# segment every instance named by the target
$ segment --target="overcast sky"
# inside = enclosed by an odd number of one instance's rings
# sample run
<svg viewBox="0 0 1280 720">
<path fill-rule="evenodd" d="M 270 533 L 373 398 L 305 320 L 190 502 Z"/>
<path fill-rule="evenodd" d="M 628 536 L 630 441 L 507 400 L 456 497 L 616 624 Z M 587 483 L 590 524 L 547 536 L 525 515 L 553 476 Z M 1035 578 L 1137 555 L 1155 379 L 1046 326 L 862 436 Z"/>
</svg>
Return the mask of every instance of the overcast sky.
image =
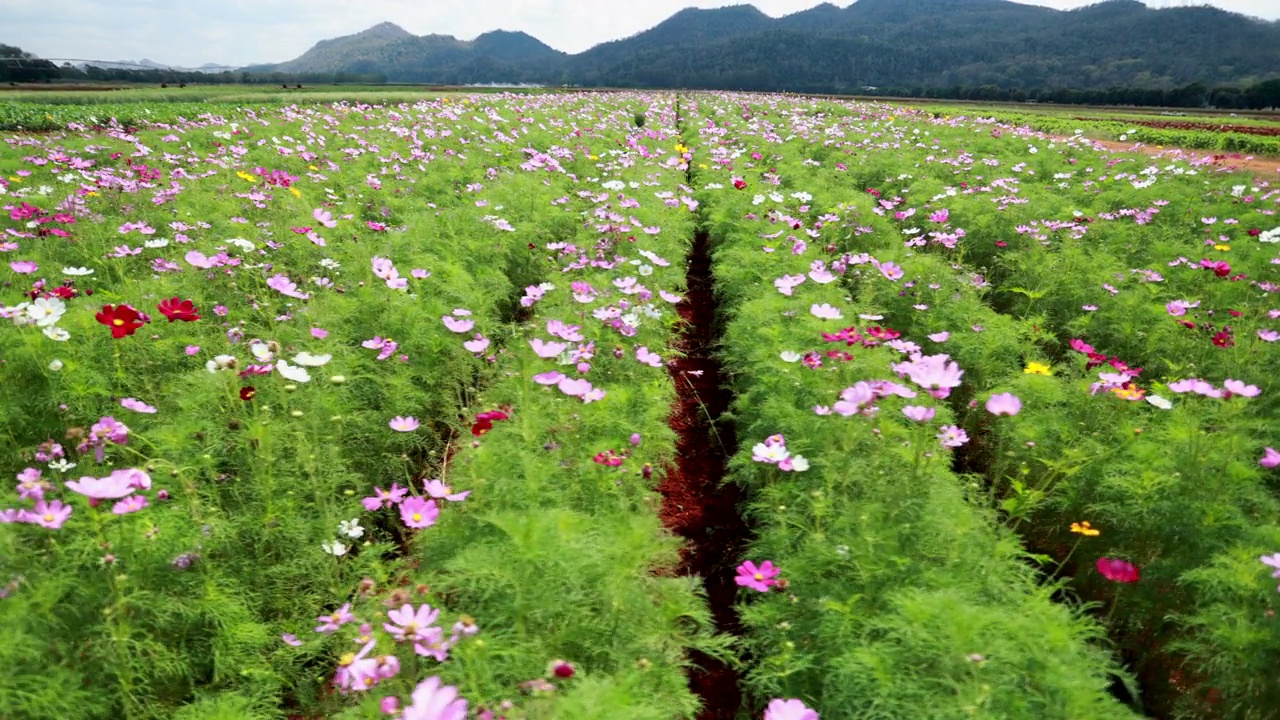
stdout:
<svg viewBox="0 0 1280 720">
<path fill-rule="evenodd" d="M 493 29 L 523 30 L 555 48 L 576 53 L 600 42 L 625 37 L 653 26 L 685 6 L 714 7 L 743 3 L 748 0 L 357 0 L 5 0 L 1 0 L 0 43 L 15 45 L 44 57 L 107 60 L 136 60 L 144 58 L 180 66 L 193 66 L 211 62 L 232 65 L 284 61 L 300 55 L 320 39 L 350 34 L 383 21 L 394 22 L 414 34 L 449 34 L 466 40 Z M 1208 4 L 1270 20 L 1280 19 L 1280 0 L 1148 0 L 1155 7 Z M 817 5 L 821 0 L 755 0 L 753 4 L 775 18 Z M 1021 0 L 1060 9 L 1091 4 L 1089 0 Z M 835 0 L 844 7 L 850 0 Z"/>
</svg>

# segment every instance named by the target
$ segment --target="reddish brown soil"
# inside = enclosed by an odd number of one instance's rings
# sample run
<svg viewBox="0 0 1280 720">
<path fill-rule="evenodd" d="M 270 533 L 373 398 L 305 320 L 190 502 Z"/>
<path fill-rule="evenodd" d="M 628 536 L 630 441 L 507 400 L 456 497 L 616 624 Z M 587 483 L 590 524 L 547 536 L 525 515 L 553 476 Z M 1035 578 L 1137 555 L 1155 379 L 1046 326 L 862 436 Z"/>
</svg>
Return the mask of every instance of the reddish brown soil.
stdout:
<svg viewBox="0 0 1280 720">
<path fill-rule="evenodd" d="M 1264 177 L 1273 176 L 1280 172 L 1280 159 L 1272 158 L 1248 156 L 1238 153 L 1221 153 L 1145 145 L 1107 140 L 1092 140 L 1113 152 L 1139 152 L 1153 157 L 1194 159 L 1208 157 L 1213 157 L 1213 166 L 1236 172 L 1256 173 Z"/>
<path fill-rule="evenodd" d="M 1152 120 L 1124 118 L 1125 123 L 1154 129 L 1195 130 L 1223 133 L 1234 133 L 1255 135 L 1267 137 L 1280 136 L 1280 127 L 1275 127 L 1181 120 Z M 1082 117 L 1076 116 L 1074 120 L 1104 122 L 1117 120 L 1115 118 Z"/>
<path fill-rule="evenodd" d="M 660 514 L 665 526 L 687 541 L 682 551 L 679 573 L 703 577 L 717 631 L 736 635 L 741 628 L 733 605 L 738 591 L 733 579 L 748 531 L 739 509 L 741 492 L 735 484 L 722 485 L 727 459 L 735 451 L 733 427 L 717 420 L 729 407 L 730 395 L 723 385 L 721 366 L 715 355 L 715 300 L 712 287 L 707 237 L 701 232 L 696 238 L 687 274 L 688 297 L 676 307 L 686 324 L 680 343 L 685 357 L 673 361 L 668 367 L 679 396 L 668 424 L 678 435 L 676 460 L 657 489 L 664 498 Z M 741 703 L 737 671 L 720 661 L 695 652 L 692 658 L 697 667 L 690 673 L 690 687 L 704 702 L 697 720 L 733 720 Z"/>
</svg>

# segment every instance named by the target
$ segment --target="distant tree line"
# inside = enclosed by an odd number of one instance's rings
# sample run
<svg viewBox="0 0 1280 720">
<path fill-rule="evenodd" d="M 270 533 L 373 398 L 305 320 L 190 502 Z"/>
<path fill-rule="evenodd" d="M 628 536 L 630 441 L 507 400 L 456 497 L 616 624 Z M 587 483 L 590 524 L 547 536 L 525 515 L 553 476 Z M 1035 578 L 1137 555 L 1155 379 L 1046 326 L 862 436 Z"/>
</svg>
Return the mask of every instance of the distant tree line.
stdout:
<svg viewBox="0 0 1280 720">
<path fill-rule="evenodd" d="M 1280 107 L 1280 78 L 1257 83 L 1244 87 L 1221 87 L 1211 88 L 1199 83 L 1171 89 L 1115 87 L 1104 90 L 1061 88 L 1028 90 L 1005 88 L 993 85 L 922 88 L 896 88 L 880 87 L 864 89 L 861 94 L 872 96 L 998 102 L 1027 102 L 1078 105 L 1136 106 L 1238 110 L 1262 110 Z"/>
</svg>

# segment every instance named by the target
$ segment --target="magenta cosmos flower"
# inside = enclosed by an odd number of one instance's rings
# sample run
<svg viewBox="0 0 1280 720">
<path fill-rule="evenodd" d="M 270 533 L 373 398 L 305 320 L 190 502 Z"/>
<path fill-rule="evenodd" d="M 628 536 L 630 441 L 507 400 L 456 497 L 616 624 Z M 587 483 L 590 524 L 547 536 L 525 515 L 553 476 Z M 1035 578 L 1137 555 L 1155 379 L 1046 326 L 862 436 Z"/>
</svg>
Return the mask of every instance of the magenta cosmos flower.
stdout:
<svg viewBox="0 0 1280 720">
<path fill-rule="evenodd" d="M 434 524 L 439 514 L 439 508 L 433 500 L 427 500 L 419 496 L 413 496 L 404 500 L 398 505 L 402 519 L 409 528 L 420 529 L 428 527 Z"/>
<path fill-rule="evenodd" d="M 814 710 L 809 708 L 801 701 L 797 699 L 773 699 L 766 708 L 763 720 L 819 720 L 819 714 Z"/>
<path fill-rule="evenodd" d="M 420 683 L 412 694 L 412 704 L 404 708 L 402 720 L 466 720 L 468 711 L 467 701 L 458 697 L 457 687 L 451 686 L 442 686 L 439 676 L 433 676 Z"/>
<path fill-rule="evenodd" d="M 776 577 L 780 574 L 780 570 L 774 566 L 771 561 L 766 560 L 759 567 L 753 561 L 746 561 L 737 568 L 738 574 L 735 579 L 736 584 L 761 592 L 768 592 L 770 587 L 777 584 Z"/>
<path fill-rule="evenodd" d="M 1131 563 L 1123 560 L 1102 557 L 1096 561 L 1096 568 L 1105 578 L 1111 581 L 1121 583 L 1134 583 L 1140 579 L 1139 569 Z"/>
<path fill-rule="evenodd" d="M 985 406 L 987 411 L 995 415 L 1007 415 L 1011 416 L 1016 415 L 1020 412 L 1022 405 L 1020 399 L 1016 396 L 1010 393 L 998 393 L 991 396 L 988 400 Z"/>
</svg>

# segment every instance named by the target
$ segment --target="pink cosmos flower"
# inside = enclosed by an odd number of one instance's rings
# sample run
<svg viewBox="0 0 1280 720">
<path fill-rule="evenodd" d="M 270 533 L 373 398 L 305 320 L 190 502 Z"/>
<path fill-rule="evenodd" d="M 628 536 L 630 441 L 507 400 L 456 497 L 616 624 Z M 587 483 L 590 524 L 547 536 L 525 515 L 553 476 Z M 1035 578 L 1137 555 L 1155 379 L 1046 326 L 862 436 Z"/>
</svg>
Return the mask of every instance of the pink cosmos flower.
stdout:
<svg viewBox="0 0 1280 720">
<path fill-rule="evenodd" d="M 293 647 L 298 647 L 304 644 L 293 633 L 281 633 L 281 639 L 284 643 Z"/>
<path fill-rule="evenodd" d="M 453 686 L 442 686 L 439 676 L 433 676 L 420 683 L 412 694 L 412 704 L 405 707 L 400 720 L 466 720 L 468 715 L 468 705 L 466 700 L 459 698 L 457 688 Z"/>
<path fill-rule="evenodd" d="M 969 439 L 966 432 L 962 429 L 956 426 L 942 426 L 939 430 L 937 437 L 943 447 L 950 448 L 958 447 L 967 443 Z"/>
<path fill-rule="evenodd" d="M 819 715 L 816 711 L 809 708 L 801 701 L 797 699 L 773 699 L 766 708 L 763 720 L 819 720 Z"/>
<path fill-rule="evenodd" d="M 158 411 L 155 407 L 134 398 L 121 398 L 120 403 L 122 407 L 141 413 L 148 414 L 153 414 Z"/>
<path fill-rule="evenodd" d="M 1260 329 L 1257 332 L 1258 337 L 1265 342 L 1273 343 L 1280 339 L 1280 332 L 1274 330 Z"/>
<path fill-rule="evenodd" d="M 451 502 L 459 502 L 465 500 L 471 493 L 471 491 L 466 491 L 459 493 L 453 493 L 451 487 L 439 479 L 433 479 L 428 481 L 424 485 L 424 490 L 431 498 L 447 500 Z"/>
<path fill-rule="evenodd" d="M 567 349 L 568 345 L 564 343 L 554 342 L 546 342 L 539 338 L 534 338 L 528 342 L 537 355 L 542 358 L 548 359 L 557 357 Z"/>
<path fill-rule="evenodd" d="M 284 295 L 302 300 L 307 300 L 311 295 L 298 291 L 296 283 L 289 279 L 287 275 L 281 274 L 276 274 L 267 280 L 267 286 Z"/>
<path fill-rule="evenodd" d="M 411 416 L 406 417 L 396 416 L 389 421 L 389 427 L 394 430 L 400 432 L 412 432 L 419 428 L 420 424 L 418 420 Z"/>
<path fill-rule="evenodd" d="M 434 609 L 424 602 L 416 611 L 410 604 L 404 604 L 397 610 L 390 610 L 387 615 L 389 622 L 384 623 L 384 629 L 393 635 L 398 642 L 412 641 L 421 638 L 427 638 L 426 633 L 436 621 L 440 613 L 439 609 Z"/>
<path fill-rule="evenodd" d="M 930 334 L 927 336 L 932 342 L 942 343 L 947 341 L 950 337 L 950 333 L 946 331 Z"/>
<path fill-rule="evenodd" d="M 419 529 L 433 526 L 439 514 L 439 508 L 433 500 L 428 500 L 418 496 L 412 496 L 402 501 L 399 506 L 401 517 L 407 527 Z"/>
<path fill-rule="evenodd" d="M 446 328 L 451 331 L 458 334 L 469 332 L 474 326 L 474 321 L 466 318 L 460 319 L 446 315 L 441 318 Z"/>
<path fill-rule="evenodd" d="M 129 514 L 143 509 L 148 506 L 148 501 L 146 497 L 141 495 L 132 495 L 113 504 L 112 513 L 118 515 Z"/>
<path fill-rule="evenodd" d="M 486 338 L 482 335 L 477 333 L 472 340 L 463 342 L 463 347 L 470 352 L 477 353 L 482 353 L 490 346 L 490 340 Z"/>
<path fill-rule="evenodd" d="M 1020 412 L 1022 405 L 1020 399 L 1016 396 L 1010 393 L 999 393 L 991 396 L 986 403 L 986 410 L 994 415 L 1007 415 L 1011 416 L 1016 415 Z"/>
<path fill-rule="evenodd" d="M 578 379 L 563 377 L 558 381 L 558 386 L 562 393 L 567 395 L 580 397 L 585 395 L 592 390 L 592 384 L 584 379 Z"/>
<path fill-rule="evenodd" d="M 71 515 L 73 511 L 72 507 L 64 504 L 59 500 L 54 500 L 50 503 L 40 499 L 36 504 L 33 511 L 29 515 L 29 521 L 49 529 L 59 529 Z"/>
<path fill-rule="evenodd" d="M 319 223 L 325 227 L 330 228 L 335 228 L 337 224 L 333 219 L 330 212 L 320 208 L 313 210 L 313 218 Z"/>
<path fill-rule="evenodd" d="M 13 261 L 9 263 L 11 268 L 15 273 L 24 274 L 28 274 L 36 272 L 39 266 L 35 261 Z"/>
<path fill-rule="evenodd" d="M 1271 469 L 1280 466 L 1280 452 L 1270 447 L 1265 447 L 1263 456 L 1258 462 L 1260 466 L 1267 469 Z"/>
<path fill-rule="evenodd" d="M 316 627 L 314 631 L 320 633 L 329 634 L 341 628 L 341 626 L 355 620 L 355 616 L 350 611 L 350 603 L 345 603 L 331 615 L 317 617 L 317 621 L 321 624 Z"/>
<path fill-rule="evenodd" d="M 1250 398 L 1258 396 L 1262 390 L 1256 386 L 1247 384 L 1242 381 L 1227 378 L 1224 382 L 1224 388 L 1233 395 Z"/>
<path fill-rule="evenodd" d="M 537 383 L 543 385 L 555 385 L 567 377 L 557 371 L 550 371 L 532 376 L 532 379 Z"/>
<path fill-rule="evenodd" d="M 310 331 L 313 338 L 320 339 L 324 339 L 329 335 L 328 331 L 322 328 L 316 327 L 312 327 Z"/>
<path fill-rule="evenodd" d="M 368 511 L 373 512 L 385 507 L 398 504 L 408 493 L 408 489 L 399 487 L 398 483 L 394 483 L 389 491 L 385 491 L 379 487 L 375 487 L 373 496 L 363 498 L 361 502 L 364 508 Z"/>
<path fill-rule="evenodd" d="M 66 487 L 75 492 L 95 500 L 116 499 L 122 498 L 134 492 L 134 488 L 130 479 L 124 476 L 119 476 L 114 473 L 108 477 L 100 478 L 85 476 L 76 481 L 69 481 L 65 482 Z"/>
<path fill-rule="evenodd" d="M 661 357 L 657 354 L 649 351 L 647 347 L 641 346 L 636 349 L 636 358 L 642 363 L 655 368 L 661 368 L 663 364 Z"/>
<path fill-rule="evenodd" d="M 1123 560 L 1100 557 L 1096 562 L 1096 570 L 1110 581 L 1127 584 L 1137 582 L 1140 578 L 1139 569 L 1131 563 Z"/>
<path fill-rule="evenodd" d="M 737 568 L 736 584 L 745 587 L 761 592 L 768 592 L 770 587 L 777 584 L 776 578 L 780 574 L 780 570 L 774 566 L 772 562 L 767 560 L 758 566 L 754 562 L 747 560 Z"/>
<path fill-rule="evenodd" d="M 931 407 L 915 406 L 906 406 L 902 408 L 902 414 L 909 419 L 920 423 L 924 423 L 933 419 L 936 413 L 935 409 Z"/>
<path fill-rule="evenodd" d="M 812 315 L 820 319 L 840 319 L 843 317 L 840 310 L 826 303 L 820 304 L 815 304 L 811 305 L 810 311 Z"/>
</svg>

